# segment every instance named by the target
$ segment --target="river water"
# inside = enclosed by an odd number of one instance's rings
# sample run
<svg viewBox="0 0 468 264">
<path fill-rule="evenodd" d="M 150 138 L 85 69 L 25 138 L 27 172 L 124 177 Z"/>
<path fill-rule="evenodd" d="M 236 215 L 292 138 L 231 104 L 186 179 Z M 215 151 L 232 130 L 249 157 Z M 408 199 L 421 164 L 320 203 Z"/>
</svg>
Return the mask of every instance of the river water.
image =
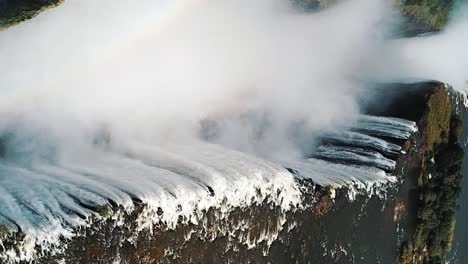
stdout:
<svg viewBox="0 0 468 264">
<path fill-rule="evenodd" d="M 460 207 L 456 214 L 457 223 L 456 224 L 455 234 L 454 238 L 452 251 L 449 257 L 448 262 L 458 264 L 468 263 L 468 196 L 468 179 L 466 178 L 468 174 L 468 156 L 465 152 L 465 154 L 463 165 L 464 180 L 463 181 L 462 192 L 458 200 L 458 203 Z M 466 150 L 468 143 L 468 115 L 465 114 L 463 118 L 465 126 L 464 129 L 465 149 Z"/>
</svg>

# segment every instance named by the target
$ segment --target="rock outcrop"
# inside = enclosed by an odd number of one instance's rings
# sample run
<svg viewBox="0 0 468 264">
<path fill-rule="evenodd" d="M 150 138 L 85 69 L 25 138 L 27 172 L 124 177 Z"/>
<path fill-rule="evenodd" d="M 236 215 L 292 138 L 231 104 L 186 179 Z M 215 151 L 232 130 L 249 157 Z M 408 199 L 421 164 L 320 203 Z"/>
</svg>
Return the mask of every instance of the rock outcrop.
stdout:
<svg viewBox="0 0 468 264">
<path fill-rule="evenodd" d="M 62 237 L 60 250 L 46 251 L 37 259 L 37 263 L 294 263 L 354 263 L 358 260 L 367 263 L 393 263 L 397 260 L 401 263 L 437 263 L 449 249 L 451 236 L 446 230 L 452 228 L 454 206 L 461 178 L 460 158 L 463 154 L 460 143 L 464 97 L 441 82 L 392 85 L 400 90 L 386 89 L 389 93 L 384 96 L 390 98 L 387 105 L 378 107 L 370 105 L 365 111 L 374 114 L 410 119 L 418 122 L 419 130 L 405 142 L 394 172 L 399 181 L 366 190 L 349 186 L 337 189 L 318 185 L 309 180 L 297 179 L 301 192 L 301 203 L 286 211 L 262 193 L 257 194 L 263 198 L 247 207 L 239 207 L 226 211 L 221 208 L 215 208 L 196 213 L 197 217 L 189 220 L 180 218 L 178 224 L 171 226 L 164 222 L 152 222 L 151 226 L 142 227 L 141 223 L 147 215 L 147 206 L 140 200 L 134 199 L 135 210 L 129 212 L 116 204 L 101 208 L 87 208 L 97 212 L 96 216 L 88 220 L 89 225 L 77 230 L 73 239 Z M 24 236 L 21 231 L 12 233 L 5 230 L 2 234 L 2 251 L 19 252 Z M 165 214 L 161 209 L 156 214 Z M 433 188 L 440 188 L 434 193 Z"/>
<path fill-rule="evenodd" d="M 23 21 L 33 18 L 41 12 L 50 8 L 55 7 L 62 3 L 64 0 L 0 0 L 0 30 L 13 26 Z"/>
</svg>

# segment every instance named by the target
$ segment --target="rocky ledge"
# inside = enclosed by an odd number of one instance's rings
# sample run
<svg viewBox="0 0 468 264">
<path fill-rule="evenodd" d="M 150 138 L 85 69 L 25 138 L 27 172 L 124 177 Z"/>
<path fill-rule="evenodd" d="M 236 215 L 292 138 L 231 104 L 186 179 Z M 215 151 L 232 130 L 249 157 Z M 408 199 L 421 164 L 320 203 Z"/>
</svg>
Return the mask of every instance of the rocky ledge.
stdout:
<svg viewBox="0 0 468 264">
<path fill-rule="evenodd" d="M 0 30 L 13 26 L 23 21 L 30 19 L 34 17 L 40 13 L 50 8 L 55 7 L 61 4 L 64 0 L 0 0 Z"/>
<path fill-rule="evenodd" d="M 222 207 L 198 211 L 189 219 L 180 218 L 173 226 L 163 221 L 154 221 L 144 224 L 145 217 L 151 217 L 147 204 L 137 198 L 133 198 L 134 210 L 129 211 L 109 200 L 109 206 L 88 209 L 96 212 L 93 217 L 86 219 L 88 224 L 74 231 L 73 237 L 60 237 L 60 247 L 52 251 L 36 243 L 36 263 L 339 263 L 442 263 L 444 256 L 450 249 L 453 233 L 456 198 L 460 192 L 462 153 L 461 141 L 465 96 L 454 91 L 446 84 L 435 82 L 426 82 L 415 84 L 398 84 L 384 87 L 381 93 L 386 99 L 387 104 L 369 105 L 364 111 L 377 115 L 404 118 L 417 122 L 419 130 L 403 143 L 404 147 L 399 156 L 393 174 L 397 176 L 398 181 L 379 187 L 350 185 L 336 189 L 329 186 L 320 186 L 308 179 L 296 179 L 301 191 L 300 203 L 286 210 L 275 200 L 282 195 L 272 196 L 259 190 L 249 206 L 230 207 L 228 211 Z M 2 226 L 0 254 L 4 256 L 21 255 L 25 236 L 21 230 L 13 232 Z M 166 213 L 161 209 L 152 209 L 160 216 Z"/>
</svg>

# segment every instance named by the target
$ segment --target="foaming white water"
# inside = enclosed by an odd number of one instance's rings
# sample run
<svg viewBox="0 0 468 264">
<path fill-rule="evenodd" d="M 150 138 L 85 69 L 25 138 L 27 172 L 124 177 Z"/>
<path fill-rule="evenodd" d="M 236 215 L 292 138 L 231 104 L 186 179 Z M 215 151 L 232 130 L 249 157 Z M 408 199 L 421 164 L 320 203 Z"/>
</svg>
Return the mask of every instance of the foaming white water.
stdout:
<svg viewBox="0 0 468 264">
<path fill-rule="evenodd" d="M 355 146 L 365 148 L 375 149 L 384 153 L 391 155 L 395 155 L 399 153 L 401 149 L 399 145 L 389 142 L 379 138 L 356 132 L 348 131 L 344 131 L 340 133 L 334 133 L 326 134 L 322 139 L 333 144 L 337 144 Z"/>
<path fill-rule="evenodd" d="M 411 134 L 417 131 L 416 123 L 411 121 L 402 119 L 385 117 L 378 117 L 365 115 L 361 115 L 358 120 L 356 127 L 354 129 L 358 131 L 361 131 L 372 136 L 379 136 L 392 138 L 403 139 L 409 138 Z"/>
<path fill-rule="evenodd" d="M 318 158 L 327 159 L 335 161 L 341 161 L 358 164 L 362 164 L 379 168 L 389 171 L 394 170 L 396 163 L 395 161 L 385 157 L 379 152 L 366 149 L 348 147 L 336 146 L 319 146 L 314 153 L 314 157 Z"/>
<path fill-rule="evenodd" d="M 0 161 L 0 221 L 12 231 L 22 230 L 26 235 L 19 253 L 9 250 L 0 254 L 1 259 L 9 262 L 30 261 L 43 253 L 37 252 L 35 245 L 41 245 L 42 249 L 51 253 L 60 251 L 60 239 L 73 237 L 77 227 L 90 225 L 91 216 L 101 218 L 95 209 L 112 204 L 120 205 L 129 213 L 135 208 L 134 200 L 142 201 L 144 209 L 137 218 L 138 230 L 151 230 L 157 223 L 169 228 L 174 228 L 181 223 L 197 223 L 203 220 L 203 212 L 215 207 L 221 213 L 220 218 L 227 217 L 232 210 L 266 202 L 278 207 L 284 212 L 301 206 L 301 192 L 295 177 L 310 179 L 317 184 L 336 188 L 351 187 L 350 199 L 356 190 L 364 190 L 371 195 L 379 193 L 379 186 L 396 181 L 394 176 L 389 175 L 379 168 L 386 164 L 385 169 L 393 169 L 394 161 L 385 158 L 375 151 L 362 151 L 359 157 L 360 165 L 348 165 L 316 159 L 292 159 L 273 162 L 217 145 L 199 141 L 193 141 L 176 144 L 170 142 L 153 145 L 143 144 L 136 141 L 110 145 L 97 145 L 78 148 L 74 152 L 47 159 L 39 157 L 26 161 L 13 159 Z M 256 241 L 244 240 L 250 247 L 266 239 L 271 243 L 285 221 L 281 217 L 274 234 L 266 233 Z M 340 160 L 339 146 L 319 147 L 326 153 L 333 152 L 332 158 Z M 395 119 L 375 118 L 373 123 L 382 124 L 396 123 Z M 346 147 L 347 152 L 354 153 L 361 148 Z M 298 172 L 293 175 L 285 167 Z M 411 124 L 398 119 L 397 123 Z M 356 161 L 356 157 L 346 158 Z"/>
<path fill-rule="evenodd" d="M 280 163 L 296 172 L 301 177 L 308 178 L 321 185 L 325 186 L 330 185 L 338 188 L 345 186 L 354 186 L 368 190 L 373 190 L 373 186 L 379 186 L 386 183 L 396 181 L 396 177 L 386 173 L 385 170 L 391 173 L 395 168 L 397 155 L 394 155 L 396 150 L 401 150 L 401 146 L 391 142 L 395 140 L 408 139 L 417 129 L 415 122 L 402 119 L 387 117 L 380 117 L 365 115 L 360 115 L 357 123 L 348 129 L 355 130 L 362 132 L 354 132 L 344 131 L 340 133 L 347 136 L 339 136 L 326 134 L 323 139 L 323 145 L 318 146 L 310 155 L 315 158 L 300 160 L 283 159 Z M 392 154 L 392 158 L 384 156 L 383 154 Z"/>
<path fill-rule="evenodd" d="M 203 212 L 211 208 L 216 208 L 226 215 L 234 208 L 244 207 L 257 203 L 268 201 L 286 211 L 300 203 L 300 192 L 292 175 L 285 169 L 270 162 L 241 153 L 205 143 L 201 143 L 194 145 L 153 147 L 134 145 L 117 152 L 106 150 L 94 150 L 71 160 L 66 157 L 53 161 L 39 160 L 27 166 L 4 162 L 0 163 L 2 188 L 0 191 L 2 223 L 14 231 L 17 227 L 27 234 L 19 255 L 11 251 L 4 252 L 0 255 L 5 261 L 31 260 L 42 253 L 35 250 L 34 245 L 39 244 L 46 250 L 56 250 L 61 237 L 72 237 L 75 227 L 88 225 L 90 216 L 100 217 L 97 213 L 89 208 L 97 208 L 108 205 L 110 201 L 123 206 L 129 212 L 134 209 L 133 199 L 138 199 L 146 205 L 138 220 L 140 230 L 151 228 L 156 224 L 163 224 L 168 228 L 175 228 L 181 216 L 184 222 L 197 223 Z M 47 244 L 42 241 L 47 235 Z"/>
<path fill-rule="evenodd" d="M 297 170 L 300 177 L 308 178 L 321 185 L 326 186 L 331 186 L 337 188 L 356 185 L 363 186 L 374 186 L 396 181 L 396 177 L 387 174 L 382 170 L 370 167 L 366 167 L 360 166 L 358 167 L 340 164 L 317 159 L 309 159 L 302 161 L 287 161 L 283 162 L 284 165 Z"/>
<path fill-rule="evenodd" d="M 10 250 L 0 254 L 4 261 L 32 260 L 40 255 L 35 246 L 40 245 L 46 250 L 59 250 L 60 238 L 74 236 L 76 227 L 89 225 L 92 216 L 100 217 L 92 208 L 115 203 L 130 212 L 135 208 L 134 201 L 142 201 L 146 206 L 138 219 L 139 229 L 151 229 L 155 223 L 162 223 L 169 228 L 175 227 L 179 218 L 196 223 L 204 209 L 216 208 L 226 214 L 234 208 L 267 201 L 287 212 L 299 204 L 300 194 L 296 179 L 284 167 L 292 168 L 318 184 L 339 187 L 348 185 L 373 186 L 395 180 L 376 167 L 337 164 L 315 159 L 303 159 L 296 143 L 302 141 L 312 142 L 324 131 L 353 124 L 357 117 L 355 90 L 360 84 L 348 77 L 358 75 L 361 64 L 369 58 L 355 50 L 373 50 L 380 39 L 374 31 L 385 11 L 383 1 L 365 0 L 349 1 L 323 12 L 309 16 L 295 11 L 286 2 L 265 0 L 191 1 L 117 1 L 69 0 L 65 5 L 0 34 L 0 84 L 2 88 L 0 110 L 0 221 L 12 231 L 22 230 L 26 236 L 19 252 Z M 367 130 L 374 143 L 385 148 L 396 149 L 392 143 L 376 139 L 381 135 L 404 139 L 414 130 L 414 125 L 403 120 L 363 117 L 356 128 Z M 220 117 L 226 121 L 216 146 L 199 139 L 201 120 Z M 290 131 L 303 126 L 306 137 L 292 140 Z M 244 118 L 253 112 L 255 117 L 264 113 L 266 118 Z M 277 157 L 292 158 L 285 162 Z M 266 234 L 260 240 L 271 240 Z"/>
</svg>

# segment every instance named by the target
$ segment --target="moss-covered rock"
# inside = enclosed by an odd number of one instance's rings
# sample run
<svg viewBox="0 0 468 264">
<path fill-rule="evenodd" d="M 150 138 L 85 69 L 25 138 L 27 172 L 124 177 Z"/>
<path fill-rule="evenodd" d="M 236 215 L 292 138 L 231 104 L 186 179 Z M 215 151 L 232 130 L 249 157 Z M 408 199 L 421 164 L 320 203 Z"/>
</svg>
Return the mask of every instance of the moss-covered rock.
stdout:
<svg viewBox="0 0 468 264">
<path fill-rule="evenodd" d="M 451 124 L 451 128 L 452 134 L 456 139 L 459 139 L 462 134 L 463 130 L 463 121 L 460 116 L 461 115 L 456 115 L 452 120 Z"/>
<path fill-rule="evenodd" d="M 6 225 L 0 224 L 0 239 L 2 239 L 8 236 L 9 233 L 10 235 L 10 231 L 9 229 Z"/>
<path fill-rule="evenodd" d="M 427 103 L 427 111 L 425 115 L 424 121 L 425 125 L 425 139 L 426 151 L 432 151 L 434 146 L 443 143 L 447 143 L 449 139 L 450 125 L 451 118 L 452 114 L 452 104 L 450 96 L 447 89 L 442 85 L 440 85 L 434 89 L 434 91 L 429 96 Z"/>
<path fill-rule="evenodd" d="M 0 2 L 0 30 L 13 26 L 21 22 L 34 17 L 43 11 L 50 8 L 55 7 L 62 3 L 65 0 L 4 0 Z"/>
<path fill-rule="evenodd" d="M 463 176 L 461 172 L 464 154 L 464 150 L 459 141 L 459 137 L 463 130 L 463 122 L 454 107 L 459 103 L 456 96 L 452 96 L 453 90 L 443 85 L 438 85 L 427 97 L 427 106 L 420 129 L 422 133 L 422 139 L 424 143 L 424 151 L 422 155 L 421 173 L 419 181 L 419 200 L 417 222 L 413 244 L 413 253 L 419 261 L 411 263 L 442 263 L 444 256 L 451 248 L 455 224 L 455 213 L 457 206 L 456 202 L 461 189 L 461 181 Z"/>
<path fill-rule="evenodd" d="M 419 34 L 438 31 L 442 30 L 448 23 L 450 13 L 454 5 L 454 0 L 393 0 L 396 7 L 400 10 L 402 15 L 403 15 L 404 21 L 401 28 L 403 35 L 411 37 Z M 341 0 L 289 0 L 298 7 L 306 11 L 313 11 L 325 8 Z"/>
<path fill-rule="evenodd" d="M 401 2 L 400 7 L 404 16 L 407 18 L 406 29 L 407 33 L 411 34 L 415 34 L 441 30 L 446 26 L 449 16 L 454 4 L 454 0 L 407 0 Z"/>
<path fill-rule="evenodd" d="M 96 210 L 97 213 L 103 218 L 107 218 L 111 216 L 115 212 L 108 206 L 105 206 L 101 207 L 97 209 Z"/>
</svg>

